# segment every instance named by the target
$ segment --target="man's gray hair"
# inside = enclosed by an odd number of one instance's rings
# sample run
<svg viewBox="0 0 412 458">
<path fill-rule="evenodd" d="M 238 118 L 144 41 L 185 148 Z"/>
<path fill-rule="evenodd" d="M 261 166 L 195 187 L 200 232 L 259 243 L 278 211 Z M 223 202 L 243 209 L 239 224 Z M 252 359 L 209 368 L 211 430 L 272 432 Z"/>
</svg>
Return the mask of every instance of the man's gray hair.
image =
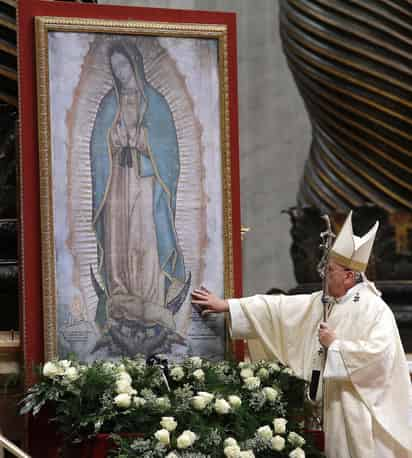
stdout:
<svg viewBox="0 0 412 458">
<path fill-rule="evenodd" d="M 355 284 L 362 283 L 364 280 L 361 272 L 355 271 L 354 270 L 355 278 Z"/>
<path fill-rule="evenodd" d="M 364 281 L 364 277 L 361 272 L 350 269 L 345 269 L 345 270 L 353 273 L 354 275 L 355 280 L 355 284 L 362 283 Z"/>
</svg>

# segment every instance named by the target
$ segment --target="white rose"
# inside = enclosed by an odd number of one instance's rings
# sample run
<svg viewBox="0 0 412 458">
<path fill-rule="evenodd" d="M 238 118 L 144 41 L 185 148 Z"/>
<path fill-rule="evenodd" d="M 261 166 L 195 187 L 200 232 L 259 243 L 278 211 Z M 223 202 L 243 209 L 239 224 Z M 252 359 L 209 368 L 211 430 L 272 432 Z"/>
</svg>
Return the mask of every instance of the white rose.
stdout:
<svg viewBox="0 0 412 458">
<path fill-rule="evenodd" d="M 289 368 L 285 368 L 284 370 L 284 374 L 285 373 L 292 376 L 293 374 L 294 376 L 294 372 L 293 370 Z"/>
<path fill-rule="evenodd" d="M 306 442 L 304 438 L 298 434 L 294 432 L 290 432 L 287 437 L 288 442 L 292 444 L 291 445 L 295 447 L 299 447 L 303 446 Z"/>
<path fill-rule="evenodd" d="M 108 370 L 112 370 L 116 367 L 115 366 L 112 362 L 108 361 L 106 362 L 104 362 L 103 365 L 104 369 Z"/>
<path fill-rule="evenodd" d="M 279 451 L 283 450 L 285 446 L 285 442 L 286 442 L 284 438 L 278 435 L 277 435 L 271 439 L 271 448 L 274 450 Z"/>
<path fill-rule="evenodd" d="M 205 377 L 205 374 L 203 370 L 202 369 L 198 369 L 193 372 L 193 376 L 196 380 L 200 381 L 204 381 Z"/>
<path fill-rule="evenodd" d="M 174 417 L 162 417 L 161 422 L 160 420 L 160 425 L 168 431 L 171 432 L 175 430 L 177 426 L 177 422 L 175 421 Z"/>
<path fill-rule="evenodd" d="M 275 372 L 280 371 L 280 367 L 277 363 L 273 362 L 268 365 L 268 368 L 270 372 Z"/>
<path fill-rule="evenodd" d="M 265 426 L 259 427 L 257 430 L 257 436 L 261 438 L 267 440 L 271 439 L 273 436 L 272 430 L 271 430 L 270 426 L 266 425 Z"/>
<path fill-rule="evenodd" d="M 130 384 L 132 383 L 132 379 L 130 375 L 127 372 L 123 371 L 118 374 L 117 379 L 118 381 L 122 381 L 126 382 Z"/>
<path fill-rule="evenodd" d="M 269 372 L 266 368 L 262 368 L 257 372 L 257 376 L 261 379 L 264 380 L 268 378 L 269 376 Z"/>
<path fill-rule="evenodd" d="M 241 370 L 240 375 L 243 379 L 246 379 L 254 376 L 254 373 L 252 369 L 248 368 L 245 368 Z"/>
<path fill-rule="evenodd" d="M 193 406 L 195 410 L 199 410 L 200 411 L 205 409 L 208 403 L 207 399 L 204 397 L 197 395 L 199 396 L 194 396 L 191 400 L 192 406 Z"/>
<path fill-rule="evenodd" d="M 226 400 L 222 399 L 217 399 L 214 404 L 214 407 L 217 413 L 222 414 L 228 414 L 231 409 L 230 405 Z"/>
<path fill-rule="evenodd" d="M 122 394 L 118 394 L 114 399 L 114 402 L 118 407 L 123 408 L 127 408 L 130 406 L 131 402 L 131 398 L 130 394 L 126 393 L 120 393 Z"/>
<path fill-rule="evenodd" d="M 65 374 L 64 374 L 70 381 L 74 381 L 78 379 L 79 378 L 79 374 L 77 369 L 74 367 L 69 367 L 65 370 Z"/>
<path fill-rule="evenodd" d="M 238 445 L 229 445 L 231 446 L 226 446 L 224 449 L 224 455 L 228 458 L 240 458 L 241 451 Z"/>
<path fill-rule="evenodd" d="M 196 435 L 193 432 L 189 431 L 184 431 L 177 439 L 177 446 L 179 449 L 191 447 L 196 439 Z"/>
<path fill-rule="evenodd" d="M 197 395 L 202 397 L 206 399 L 207 403 L 211 402 L 214 398 L 214 395 L 210 393 L 201 391 L 197 393 Z"/>
<path fill-rule="evenodd" d="M 65 369 L 69 368 L 71 366 L 72 362 L 69 360 L 60 360 L 59 363 L 59 365 Z"/>
<path fill-rule="evenodd" d="M 197 438 L 197 435 L 193 432 L 189 430 L 185 430 L 184 432 L 183 430 L 183 434 L 185 434 L 189 436 L 192 442 L 192 444 L 194 443 Z"/>
<path fill-rule="evenodd" d="M 146 400 L 144 398 L 136 396 L 134 396 L 133 399 L 133 403 L 137 408 L 144 406 L 146 404 Z"/>
<path fill-rule="evenodd" d="M 165 445 L 168 445 L 170 442 L 170 435 L 168 430 L 166 429 L 162 429 L 157 431 L 156 431 L 154 435 L 157 440 L 161 443 Z"/>
<path fill-rule="evenodd" d="M 295 448 L 290 454 L 289 452 L 289 457 L 292 458 L 305 458 L 305 454 L 304 450 L 298 447 L 299 448 Z"/>
<path fill-rule="evenodd" d="M 245 450 L 247 451 L 242 451 L 240 454 L 240 458 L 255 458 L 254 452 L 251 450 Z"/>
<path fill-rule="evenodd" d="M 252 391 L 253 390 L 258 389 L 260 386 L 260 379 L 256 377 L 249 377 L 245 379 L 244 378 L 244 383 L 247 389 Z"/>
<path fill-rule="evenodd" d="M 231 438 L 233 437 L 228 437 L 230 438 L 225 439 L 224 443 L 224 447 L 235 446 L 239 445 L 238 444 L 236 440 L 237 439 Z"/>
<path fill-rule="evenodd" d="M 177 439 L 177 448 L 181 449 L 185 449 L 191 446 L 192 444 L 190 437 L 184 434 L 181 434 Z"/>
<path fill-rule="evenodd" d="M 183 368 L 179 366 L 178 366 L 171 368 L 170 374 L 171 378 L 176 381 L 179 381 L 183 379 L 185 374 Z"/>
<path fill-rule="evenodd" d="M 173 452 L 169 453 L 166 457 L 167 458 L 178 458 L 178 455 Z"/>
<path fill-rule="evenodd" d="M 133 389 L 129 382 L 125 379 L 121 379 L 116 381 L 116 391 L 118 394 L 125 393 L 132 394 L 136 394 L 136 390 Z"/>
<path fill-rule="evenodd" d="M 193 367 L 199 368 L 202 367 L 202 359 L 199 357 L 190 357 L 189 359 Z"/>
<path fill-rule="evenodd" d="M 279 394 L 278 390 L 275 389 L 271 387 L 264 387 L 262 391 L 264 392 L 265 396 L 268 401 L 273 402 L 278 398 Z"/>
<path fill-rule="evenodd" d="M 279 434 L 283 434 L 286 432 L 286 428 L 287 420 L 283 418 L 277 418 L 273 420 L 274 429 L 275 433 Z"/>
<path fill-rule="evenodd" d="M 43 370 L 43 375 L 46 377 L 53 377 L 62 373 L 62 371 L 55 363 L 51 362 L 48 362 L 44 365 Z"/>
<path fill-rule="evenodd" d="M 242 402 L 241 398 L 239 396 L 233 395 L 229 395 L 228 398 L 229 403 L 233 408 L 237 408 L 241 406 Z"/>
<path fill-rule="evenodd" d="M 241 369 L 248 367 L 249 367 L 250 363 L 243 361 L 242 361 L 238 363 L 238 367 Z"/>
</svg>

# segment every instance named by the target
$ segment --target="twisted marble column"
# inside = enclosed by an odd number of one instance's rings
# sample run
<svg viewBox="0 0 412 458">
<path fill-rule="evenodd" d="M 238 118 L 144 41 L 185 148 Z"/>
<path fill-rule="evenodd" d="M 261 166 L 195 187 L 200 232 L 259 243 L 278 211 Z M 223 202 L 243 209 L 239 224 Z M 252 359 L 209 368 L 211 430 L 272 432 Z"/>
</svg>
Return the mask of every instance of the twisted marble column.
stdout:
<svg viewBox="0 0 412 458">
<path fill-rule="evenodd" d="M 411 2 L 403 0 L 280 0 L 280 28 L 284 50 L 297 85 L 305 102 L 312 123 L 313 133 L 312 143 L 298 195 L 298 204 L 318 207 L 322 211 L 345 210 L 371 202 L 390 212 L 412 211 L 412 15 Z"/>
</svg>

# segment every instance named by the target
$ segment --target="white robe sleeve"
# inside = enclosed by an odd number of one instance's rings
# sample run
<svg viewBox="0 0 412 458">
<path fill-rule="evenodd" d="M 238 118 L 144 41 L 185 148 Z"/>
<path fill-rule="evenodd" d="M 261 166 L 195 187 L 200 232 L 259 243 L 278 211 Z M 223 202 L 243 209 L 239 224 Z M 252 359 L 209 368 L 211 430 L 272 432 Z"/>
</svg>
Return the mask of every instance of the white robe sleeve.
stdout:
<svg viewBox="0 0 412 458">
<path fill-rule="evenodd" d="M 249 321 L 243 312 L 239 299 L 229 299 L 228 302 L 229 303 L 230 319 L 231 324 L 230 329 L 231 337 L 237 339 L 247 339 L 256 338 L 256 334 L 253 329 Z"/>
<path fill-rule="evenodd" d="M 324 372 L 324 379 L 329 380 L 343 381 L 350 379 L 342 357 L 339 350 L 339 340 L 336 339 L 328 348 L 327 357 Z"/>
<path fill-rule="evenodd" d="M 314 351 L 313 346 L 318 343 L 313 337 L 316 327 L 320 321 L 321 313 L 321 301 L 316 302 L 316 314 L 312 313 L 312 306 L 317 295 L 298 295 L 294 296 L 274 295 L 256 295 L 251 297 L 238 299 L 228 299 L 231 323 L 230 327 L 233 338 L 247 339 L 251 361 L 266 360 L 277 360 L 288 366 L 300 377 L 308 379 L 311 369 L 311 356 Z"/>
</svg>

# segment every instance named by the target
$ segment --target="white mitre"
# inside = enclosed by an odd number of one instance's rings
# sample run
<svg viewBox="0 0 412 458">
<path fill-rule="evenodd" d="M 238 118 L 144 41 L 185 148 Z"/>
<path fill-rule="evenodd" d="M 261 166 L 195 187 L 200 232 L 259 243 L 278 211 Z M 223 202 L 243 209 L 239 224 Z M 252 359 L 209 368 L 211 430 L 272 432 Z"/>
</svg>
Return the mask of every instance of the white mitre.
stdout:
<svg viewBox="0 0 412 458">
<path fill-rule="evenodd" d="M 375 224 L 364 236 L 360 237 L 354 235 L 352 225 L 352 212 L 351 210 L 345 221 L 340 232 L 337 237 L 330 251 L 329 257 L 339 264 L 349 269 L 360 272 L 364 272 L 366 270 L 379 223 L 377 220 Z"/>
</svg>

